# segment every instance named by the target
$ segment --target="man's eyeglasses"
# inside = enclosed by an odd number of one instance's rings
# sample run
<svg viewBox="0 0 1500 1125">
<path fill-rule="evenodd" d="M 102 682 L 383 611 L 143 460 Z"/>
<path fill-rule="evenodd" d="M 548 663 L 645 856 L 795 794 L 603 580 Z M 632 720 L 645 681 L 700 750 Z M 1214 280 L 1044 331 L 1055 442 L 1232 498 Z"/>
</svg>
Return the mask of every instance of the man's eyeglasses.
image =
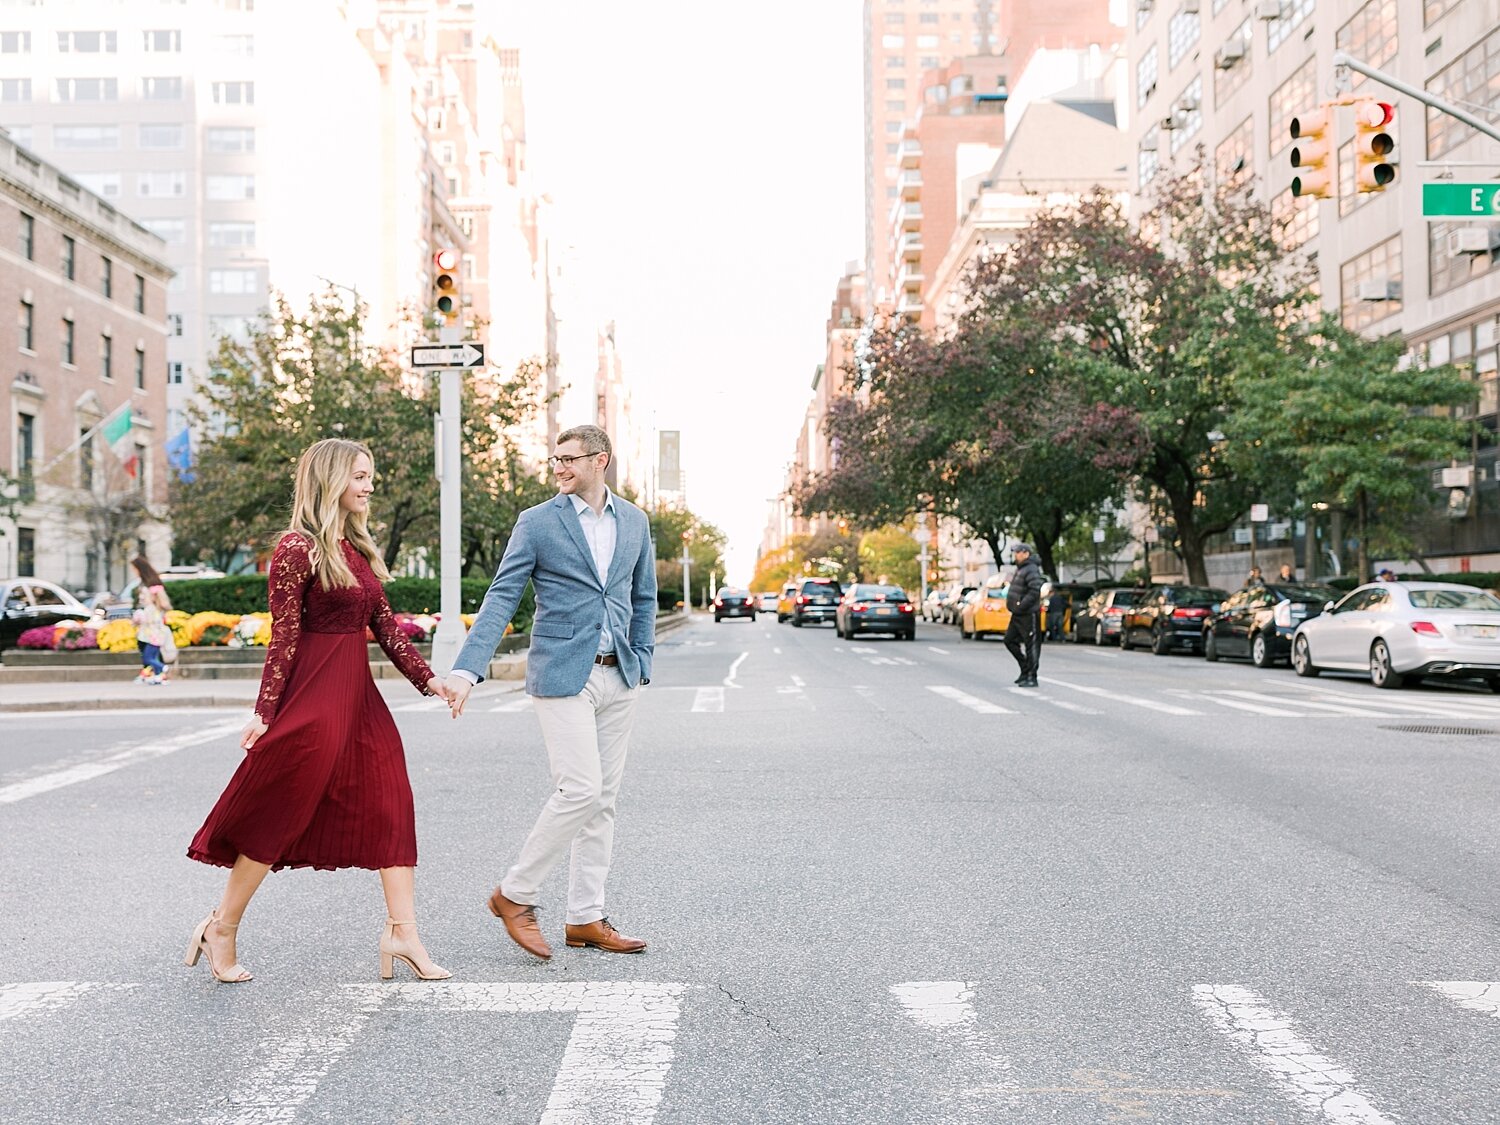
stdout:
<svg viewBox="0 0 1500 1125">
<path fill-rule="evenodd" d="M 573 462 L 587 459 L 600 455 L 597 453 L 586 453 L 586 454 L 567 456 L 551 456 L 547 458 L 547 464 L 554 470 L 564 465 L 571 466 Z"/>
</svg>

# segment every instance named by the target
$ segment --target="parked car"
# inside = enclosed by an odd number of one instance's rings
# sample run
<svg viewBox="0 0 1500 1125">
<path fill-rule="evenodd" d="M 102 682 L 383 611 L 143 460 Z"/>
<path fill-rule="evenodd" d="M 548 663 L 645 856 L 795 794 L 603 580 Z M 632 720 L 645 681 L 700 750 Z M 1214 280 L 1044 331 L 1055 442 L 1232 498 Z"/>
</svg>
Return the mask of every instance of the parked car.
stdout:
<svg viewBox="0 0 1500 1125">
<path fill-rule="evenodd" d="M 1279 584 L 1251 587 L 1234 592 L 1220 605 L 1212 609 L 1203 626 L 1203 654 L 1209 662 L 1224 657 L 1247 657 L 1258 667 L 1265 668 L 1290 658 L 1293 635 L 1298 624 L 1321 613 L 1325 604 L 1338 598 L 1339 592 L 1327 585 Z"/>
<path fill-rule="evenodd" d="M 791 625 L 799 628 L 808 623 L 834 621 L 839 600 L 842 594 L 841 584 L 832 578 L 804 578 L 799 582 L 790 617 Z"/>
<path fill-rule="evenodd" d="M 966 598 L 979 588 L 974 585 L 959 585 L 951 588 L 941 603 L 941 619 L 943 623 L 952 624 L 959 624 L 962 608 Z"/>
<path fill-rule="evenodd" d="M 1109 587 L 1095 590 L 1081 607 L 1075 607 L 1072 623 L 1073 641 L 1080 643 L 1088 641 L 1101 646 L 1107 643 L 1117 643 L 1126 612 L 1148 594 L 1144 588 L 1128 587 Z"/>
<path fill-rule="evenodd" d="M 934 623 L 941 620 L 941 612 L 943 600 L 947 595 L 948 591 L 938 587 L 933 587 L 929 591 L 922 603 L 920 613 L 923 619 Z"/>
<path fill-rule="evenodd" d="M 66 621 L 87 621 L 93 616 L 93 611 L 64 589 L 53 583 L 30 577 L 18 577 L 0 581 L 0 650 L 13 647 L 21 634 L 29 629 L 56 624 Z"/>
<path fill-rule="evenodd" d="M 1377 688 L 1398 688 L 1411 678 L 1436 677 L 1483 680 L 1495 692 L 1500 692 L 1500 598 L 1471 586 L 1434 582 L 1391 582 L 1363 585 L 1298 626 L 1293 637 L 1292 665 L 1300 676 L 1316 676 L 1322 670 L 1366 671 Z"/>
<path fill-rule="evenodd" d="M 789 580 L 783 585 L 778 598 L 776 609 L 778 623 L 783 623 L 789 620 L 794 609 L 799 583 L 795 580 Z"/>
<path fill-rule="evenodd" d="M 963 605 L 959 622 L 961 638 L 980 640 L 987 635 L 1004 633 L 1009 627 L 1011 614 L 1005 603 L 1009 582 L 997 574 L 986 580 L 969 601 Z"/>
<path fill-rule="evenodd" d="M 754 595 L 757 603 L 758 612 L 777 612 L 779 597 L 778 592 L 771 591 L 769 592 L 761 592 Z"/>
<path fill-rule="evenodd" d="M 1045 633 L 1051 618 L 1050 602 L 1053 595 L 1061 592 L 1067 599 L 1059 629 L 1059 637 L 1063 639 L 1074 640 L 1073 620 L 1077 613 L 1085 604 L 1094 591 L 1094 587 L 1088 584 L 1055 582 L 1050 585 L 1040 618 L 1040 626 Z"/>
<path fill-rule="evenodd" d="M 194 579 L 214 579 L 226 577 L 223 571 L 200 564 L 180 564 L 164 568 L 159 573 L 165 583 Z M 131 617 L 136 606 L 139 579 L 132 578 L 104 611 L 104 616 L 110 620 Z M 168 597 L 172 593 L 169 586 Z"/>
<path fill-rule="evenodd" d="M 1120 634 L 1121 649 L 1131 649 L 1137 643 L 1148 644 L 1156 655 L 1166 655 L 1175 648 L 1183 647 L 1195 652 L 1201 650 L 1203 643 L 1203 627 L 1212 607 L 1227 598 L 1225 591 L 1211 587 L 1162 585 L 1154 587 L 1144 598 L 1125 613 Z"/>
<path fill-rule="evenodd" d="M 906 640 L 915 640 L 915 606 L 903 588 L 891 585 L 857 583 L 849 587 L 840 598 L 835 613 L 836 634 L 851 640 L 861 633 L 889 633 Z"/>
<path fill-rule="evenodd" d="M 715 623 L 719 623 L 726 617 L 747 618 L 753 622 L 755 617 L 757 603 L 754 595 L 740 588 L 726 586 L 720 588 L 713 601 Z"/>
</svg>

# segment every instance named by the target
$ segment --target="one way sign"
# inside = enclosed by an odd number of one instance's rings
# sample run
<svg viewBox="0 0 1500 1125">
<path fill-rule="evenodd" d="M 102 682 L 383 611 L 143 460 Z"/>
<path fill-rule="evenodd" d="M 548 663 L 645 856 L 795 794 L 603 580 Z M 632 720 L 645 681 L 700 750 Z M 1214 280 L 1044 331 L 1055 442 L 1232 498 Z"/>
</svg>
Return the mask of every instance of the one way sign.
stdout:
<svg viewBox="0 0 1500 1125">
<path fill-rule="evenodd" d="M 482 365 L 485 353 L 483 345 L 470 342 L 453 344 L 429 344 L 413 346 L 411 353 L 412 368 L 474 368 Z"/>
</svg>

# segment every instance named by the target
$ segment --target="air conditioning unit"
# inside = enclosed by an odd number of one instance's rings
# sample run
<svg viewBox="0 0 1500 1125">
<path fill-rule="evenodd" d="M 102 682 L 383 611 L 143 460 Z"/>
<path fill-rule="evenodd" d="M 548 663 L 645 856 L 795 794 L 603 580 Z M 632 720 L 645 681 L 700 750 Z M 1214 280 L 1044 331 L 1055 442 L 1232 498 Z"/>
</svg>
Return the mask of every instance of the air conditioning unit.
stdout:
<svg viewBox="0 0 1500 1125">
<path fill-rule="evenodd" d="M 1200 8 L 1200 0 L 1183 0 L 1181 9 L 1184 13 L 1191 14 L 1195 14 L 1199 12 Z"/>
<path fill-rule="evenodd" d="M 1199 100 L 1195 97 L 1185 95 L 1178 100 L 1176 104 L 1176 109 L 1183 113 L 1191 113 L 1199 108 Z"/>
<path fill-rule="evenodd" d="M 1158 152 L 1158 142 L 1154 134 L 1143 138 L 1140 143 L 1139 148 L 1141 152 Z"/>
<path fill-rule="evenodd" d="M 1159 124 L 1161 129 L 1171 131 L 1180 128 L 1182 124 L 1175 113 L 1162 119 Z"/>
<path fill-rule="evenodd" d="M 1488 254 L 1500 249 L 1500 226 L 1488 225 L 1463 227 L 1448 233 L 1448 253 L 1450 257 Z"/>
<path fill-rule="evenodd" d="M 1225 43 L 1220 49 L 1217 56 L 1217 66 L 1221 69 L 1230 69 L 1240 60 L 1244 58 L 1247 52 L 1247 45 L 1243 39 L 1236 38 Z"/>
<path fill-rule="evenodd" d="M 1401 282 L 1385 279 L 1375 279 L 1358 283 L 1357 296 L 1360 301 L 1369 302 L 1400 301 L 1401 297 Z"/>
<path fill-rule="evenodd" d="M 1257 19 L 1268 21 L 1279 19 L 1282 15 L 1282 8 L 1280 0 L 1257 0 L 1254 6 L 1254 14 Z"/>
<path fill-rule="evenodd" d="M 1148 13 L 1153 10 L 1154 0 L 1137 0 L 1136 5 L 1136 10 L 1143 13 Z"/>
</svg>

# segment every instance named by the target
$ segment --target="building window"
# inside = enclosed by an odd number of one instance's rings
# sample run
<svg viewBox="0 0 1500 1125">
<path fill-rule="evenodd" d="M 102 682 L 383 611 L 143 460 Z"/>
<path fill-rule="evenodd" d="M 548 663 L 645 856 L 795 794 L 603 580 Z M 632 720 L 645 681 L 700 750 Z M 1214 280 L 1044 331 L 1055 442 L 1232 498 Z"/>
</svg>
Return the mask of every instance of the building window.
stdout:
<svg viewBox="0 0 1500 1125">
<path fill-rule="evenodd" d="M 1428 27 L 1457 6 L 1460 0 L 1423 0 L 1424 28 Z"/>
<path fill-rule="evenodd" d="M 887 90 L 904 90 L 906 85 L 904 78 L 898 77 L 886 78 L 885 86 Z"/>
<path fill-rule="evenodd" d="M 211 201 L 232 201 L 253 199 L 255 195 L 255 179 L 253 175 L 245 174 L 220 174 L 207 176 L 205 182 L 206 198 Z"/>
<path fill-rule="evenodd" d="M 107 380 L 113 380 L 113 367 L 112 363 L 113 353 L 113 345 L 112 336 L 105 334 L 100 336 L 100 353 L 101 367 L 100 371 L 101 377 Z"/>
<path fill-rule="evenodd" d="M 168 314 L 166 319 L 167 323 L 167 334 L 172 337 L 183 337 L 183 319 L 181 314 Z"/>
<path fill-rule="evenodd" d="M 31 31 L 0 31 L 0 54 L 31 54 Z"/>
<path fill-rule="evenodd" d="M 1317 0 L 1283 0 L 1280 18 L 1266 22 L 1268 52 L 1272 52 L 1290 37 L 1293 31 L 1312 14 Z"/>
<path fill-rule="evenodd" d="M 1138 60 L 1136 70 L 1136 103 L 1138 107 L 1143 107 L 1155 91 L 1159 73 L 1159 53 L 1157 45 L 1153 44 Z"/>
<path fill-rule="evenodd" d="M 212 46 L 214 51 L 221 54 L 247 58 L 254 56 L 254 36 L 247 34 L 226 34 L 213 37 Z"/>
<path fill-rule="evenodd" d="M 167 373 L 168 383 L 172 385 L 180 385 L 184 382 L 183 375 L 183 363 L 174 361 L 167 364 Z"/>
<path fill-rule="evenodd" d="M 143 50 L 147 53 L 181 53 L 181 30 L 143 30 Z"/>
<path fill-rule="evenodd" d="M 1270 153 L 1273 157 L 1290 142 L 1290 120 L 1299 113 L 1309 112 L 1316 107 L 1316 59 L 1310 56 L 1297 70 L 1269 96 L 1269 143 Z"/>
<path fill-rule="evenodd" d="M 64 317 L 62 321 L 61 356 L 61 362 L 70 365 L 74 364 L 75 325 L 73 320 Z"/>
<path fill-rule="evenodd" d="M 1344 325 L 1352 330 L 1358 331 L 1400 312 L 1402 307 L 1400 288 L 1402 276 L 1401 243 L 1398 235 L 1390 238 L 1342 264 L 1340 271 L 1341 299 L 1341 314 Z"/>
<path fill-rule="evenodd" d="M 1426 82 L 1426 89 L 1452 102 L 1474 106 L 1493 105 L 1500 97 L 1500 29 L 1496 29 L 1486 37 Z M 1460 121 L 1429 107 L 1426 112 L 1427 159 L 1437 159 L 1456 146 L 1476 135 L 1475 130 Z"/>
<path fill-rule="evenodd" d="M 62 251 L 60 269 L 63 276 L 69 280 L 75 280 L 76 262 L 76 242 L 73 237 L 64 235 L 62 239 Z"/>
<path fill-rule="evenodd" d="M 144 491 L 147 486 L 147 478 L 149 470 L 149 447 L 137 441 L 134 445 L 134 467 L 132 487 L 136 491 Z"/>
<path fill-rule="evenodd" d="M 146 229 L 169 244 L 181 244 L 185 242 L 186 229 L 184 220 L 180 218 L 153 218 L 141 220 L 141 225 Z"/>
<path fill-rule="evenodd" d="M 145 77 L 141 79 L 143 100 L 152 101 L 180 101 L 183 97 L 183 79 L 179 76 L 165 76 L 163 77 Z"/>
<path fill-rule="evenodd" d="M 142 275 L 136 274 L 133 277 L 133 308 L 138 313 L 145 314 L 145 280 Z"/>
<path fill-rule="evenodd" d="M 112 298 L 113 262 L 107 257 L 101 256 L 101 276 L 100 289 L 102 294 L 107 298 Z"/>
<path fill-rule="evenodd" d="M 210 269 L 209 274 L 209 293 L 220 295 L 253 295 L 259 291 L 257 271 L 253 269 Z"/>
<path fill-rule="evenodd" d="M 1191 11 L 1181 8 L 1173 14 L 1168 26 L 1168 46 L 1169 68 L 1175 68 L 1200 37 L 1201 31 L 1201 20 L 1196 4 Z"/>
<path fill-rule="evenodd" d="M 1478 253 L 1461 252 L 1453 254 L 1449 236 L 1458 230 L 1480 231 L 1488 234 L 1495 229 L 1487 224 L 1468 225 L 1445 222 L 1428 223 L 1429 255 L 1429 294 L 1435 297 L 1469 281 L 1494 271 L 1500 262 L 1500 255 L 1494 250 Z"/>
<path fill-rule="evenodd" d="M 139 175 L 137 181 L 137 190 L 139 195 L 152 198 L 181 197 L 186 193 L 186 172 L 181 170 L 144 172 Z"/>
<path fill-rule="evenodd" d="M 938 13 L 919 13 L 919 23 L 924 24 L 936 24 L 940 22 L 940 17 Z"/>
<path fill-rule="evenodd" d="M 205 134 L 205 150 L 211 153 L 253 153 L 255 149 L 255 131 L 253 127 L 209 127 Z"/>
<path fill-rule="evenodd" d="M 141 390 L 146 389 L 145 378 L 145 352 L 143 348 L 137 347 L 134 353 L 134 384 L 136 389 Z"/>
<path fill-rule="evenodd" d="M 886 113 L 904 114 L 905 110 L 905 104 L 904 100 L 898 99 L 888 99 L 885 103 Z"/>
<path fill-rule="evenodd" d="M 119 149 L 120 133 L 119 127 L 114 125 L 54 125 L 53 130 L 53 144 L 55 148 L 63 150 L 92 151 L 110 151 Z"/>
<path fill-rule="evenodd" d="M 140 124 L 138 141 L 139 147 L 144 150 L 167 151 L 181 150 L 184 146 L 185 132 L 183 124 L 153 124 Z"/>
<path fill-rule="evenodd" d="M 256 241 L 256 224 L 251 221 L 210 221 L 207 230 L 207 242 L 210 247 L 223 248 L 255 247 Z"/>
<path fill-rule="evenodd" d="M 886 49 L 900 49 L 904 47 L 904 36 L 899 34 L 886 34 L 882 36 L 882 47 Z"/>
<path fill-rule="evenodd" d="M 19 345 L 22 350 L 33 352 L 35 344 L 35 312 L 34 305 L 26 300 L 20 301 L 18 331 Z"/>
<path fill-rule="evenodd" d="M 113 31 L 64 31 L 57 33 L 57 48 L 59 53 L 117 53 L 117 33 Z"/>
<path fill-rule="evenodd" d="M 233 82 L 216 82 L 211 84 L 212 100 L 216 105 L 253 105 L 255 100 L 254 95 L 254 83 L 250 81 L 237 81 Z"/>
<path fill-rule="evenodd" d="M 1397 0 L 1368 0 L 1336 33 L 1336 47 L 1375 68 L 1383 69 L 1396 58 L 1398 42 Z M 1351 71 L 1352 87 L 1357 89 L 1365 80 L 1365 76 Z"/>
<path fill-rule="evenodd" d="M 1176 125 L 1171 134 L 1170 151 L 1174 155 L 1202 130 L 1204 118 L 1202 99 L 1202 77 L 1200 73 L 1182 92 L 1173 106 L 1173 115 Z"/>
<path fill-rule="evenodd" d="M 57 101 L 65 102 L 91 102 L 116 101 L 118 97 L 118 79 L 112 78 L 57 78 L 55 85 Z"/>
<path fill-rule="evenodd" d="M 2 78 L 0 82 L 0 103 L 26 103 L 32 100 L 32 87 L 30 78 Z"/>
<path fill-rule="evenodd" d="M 1215 169 L 1220 183 L 1233 186 L 1253 178 L 1254 170 L 1252 158 L 1253 138 L 1253 118 L 1247 117 L 1215 148 Z"/>
<path fill-rule="evenodd" d="M 19 248 L 23 257 L 28 260 L 34 260 L 35 238 L 35 221 L 34 217 L 23 212 L 20 216 L 19 229 Z"/>
<path fill-rule="evenodd" d="M 1141 147 L 1138 153 L 1137 183 L 1139 189 L 1144 189 L 1155 176 L 1160 167 L 1160 127 L 1154 126 L 1141 138 Z"/>
<path fill-rule="evenodd" d="M 1229 38 L 1221 50 L 1214 71 L 1214 83 L 1216 107 L 1222 107 L 1227 100 L 1244 85 L 1253 72 L 1253 62 L 1251 20 L 1248 16 Z M 1225 50 L 1232 45 L 1243 49 L 1244 53 L 1236 60 L 1225 59 Z"/>
<path fill-rule="evenodd" d="M 35 498 L 33 475 L 36 453 L 36 425 L 34 415 L 20 412 L 17 417 L 16 448 L 16 469 L 21 488 L 20 499 L 26 503 Z"/>
<path fill-rule="evenodd" d="M 86 490 L 92 490 L 95 482 L 95 473 L 94 440 L 92 428 L 82 428 L 79 433 L 78 453 L 79 459 L 79 486 Z"/>
<path fill-rule="evenodd" d="M 123 179 L 121 172 L 89 172 L 76 174 L 76 178 L 80 186 L 95 194 L 105 198 L 118 198 L 121 194 Z"/>
</svg>

